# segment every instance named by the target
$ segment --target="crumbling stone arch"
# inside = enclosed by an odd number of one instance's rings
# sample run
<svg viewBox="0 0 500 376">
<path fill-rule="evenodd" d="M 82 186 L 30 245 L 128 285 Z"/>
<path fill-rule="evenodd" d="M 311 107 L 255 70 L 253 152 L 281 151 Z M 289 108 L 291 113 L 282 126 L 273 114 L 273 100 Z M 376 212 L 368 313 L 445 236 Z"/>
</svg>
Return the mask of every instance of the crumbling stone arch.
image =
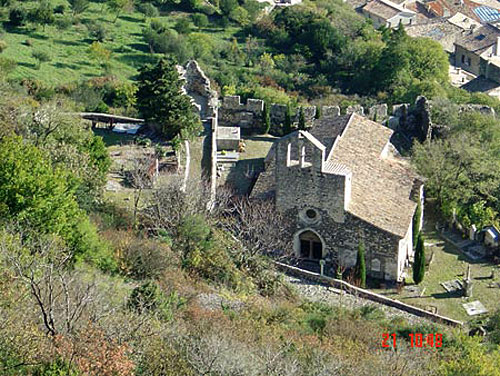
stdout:
<svg viewBox="0 0 500 376">
<path fill-rule="evenodd" d="M 293 239 L 293 247 L 295 256 L 299 258 L 303 258 L 301 251 L 303 251 L 302 246 L 302 241 L 307 240 L 313 242 L 315 237 L 321 245 L 321 256 L 317 258 L 316 249 L 311 247 L 311 251 L 309 259 L 315 259 L 319 260 L 325 258 L 327 249 L 326 247 L 326 243 L 323 237 L 315 230 L 312 228 L 308 227 L 299 230 L 294 234 Z M 311 246 L 314 247 L 314 244 Z"/>
</svg>

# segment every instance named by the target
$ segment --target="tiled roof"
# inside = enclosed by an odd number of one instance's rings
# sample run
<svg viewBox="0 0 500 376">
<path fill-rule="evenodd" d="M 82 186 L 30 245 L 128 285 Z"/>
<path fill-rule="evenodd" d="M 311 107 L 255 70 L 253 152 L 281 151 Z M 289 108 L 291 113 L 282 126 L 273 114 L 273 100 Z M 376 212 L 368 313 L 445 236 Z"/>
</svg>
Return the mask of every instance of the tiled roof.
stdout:
<svg viewBox="0 0 500 376">
<path fill-rule="evenodd" d="M 392 5 L 387 2 L 378 0 L 372 0 L 365 5 L 362 9 L 364 11 L 379 17 L 385 20 L 387 20 L 399 14 L 401 10 L 397 8 L 397 4 Z"/>
<path fill-rule="evenodd" d="M 321 129 L 311 128 L 310 133 L 319 139 L 323 145 L 330 144 L 327 148 L 327 159 L 323 166 L 324 172 L 331 173 L 345 174 L 352 173 L 351 200 L 348 207 L 348 212 L 357 217 L 379 228 L 401 237 L 405 236 L 411 222 L 416 205 L 410 198 L 414 183 L 418 177 L 402 158 L 390 152 L 386 152 L 393 131 L 379 124 L 356 114 L 327 119 L 316 123 Z M 275 182 L 274 171 L 274 147 L 266 159 L 268 164 L 265 171 L 260 175 L 252 191 L 252 197 L 259 198 L 274 197 Z M 331 139 L 328 129 L 332 130 L 337 141 Z"/>
<path fill-rule="evenodd" d="M 393 131 L 388 128 L 357 114 L 347 127 L 329 156 L 328 161 L 341 164 L 352 170 L 351 200 L 347 211 L 377 227 L 404 238 L 412 219 L 416 204 L 410 197 L 414 182 L 417 176 L 410 167 L 402 158 L 390 154 L 383 156 L 384 149 L 388 144 Z"/>
<path fill-rule="evenodd" d="M 471 33 L 470 32 L 456 41 L 455 44 L 464 48 L 465 49 L 478 55 L 482 54 L 486 50 L 497 42 L 497 37 L 500 36 L 500 31 L 496 28 L 490 25 L 485 25 Z"/>
</svg>

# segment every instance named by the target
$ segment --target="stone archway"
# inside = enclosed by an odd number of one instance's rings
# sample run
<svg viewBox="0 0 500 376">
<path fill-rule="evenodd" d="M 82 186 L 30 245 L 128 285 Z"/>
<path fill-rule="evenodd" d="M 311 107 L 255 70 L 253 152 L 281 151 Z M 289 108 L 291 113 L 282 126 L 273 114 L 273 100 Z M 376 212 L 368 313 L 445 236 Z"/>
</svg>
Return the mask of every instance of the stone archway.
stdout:
<svg viewBox="0 0 500 376">
<path fill-rule="evenodd" d="M 324 258 L 325 254 L 325 244 L 322 238 L 318 233 L 311 229 L 305 229 L 296 233 L 294 237 L 294 249 L 296 256 L 302 259 L 313 260 L 318 261 Z"/>
</svg>

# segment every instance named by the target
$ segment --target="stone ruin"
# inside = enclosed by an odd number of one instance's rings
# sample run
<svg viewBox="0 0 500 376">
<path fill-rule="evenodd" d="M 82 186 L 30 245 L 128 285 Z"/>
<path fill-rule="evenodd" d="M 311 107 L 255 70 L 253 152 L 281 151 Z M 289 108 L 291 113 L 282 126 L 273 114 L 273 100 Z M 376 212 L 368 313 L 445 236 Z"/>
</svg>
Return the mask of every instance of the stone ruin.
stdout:
<svg viewBox="0 0 500 376">
<path fill-rule="evenodd" d="M 196 60 L 189 60 L 185 67 L 177 66 L 180 77 L 185 81 L 183 88 L 184 93 L 191 97 L 193 105 L 200 114 L 201 119 L 205 119 L 214 116 L 218 102 L 218 95 L 216 91 L 211 88 L 210 80 L 209 79 L 202 70 Z"/>
<path fill-rule="evenodd" d="M 237 126 L 247 129 L 258 129 L 262 127 L 262 113 L 264 109 L 264 101 L 259 99 L 248 99 L 245 104 L 241 102 L 240 96 L 227 96 L 222 99 L 222 104 L 219 110 L 219 124 L 222 126 Z M 349 106 L 346 110 L 345 114 L 356 113 L 366 116 L 373 120 L 381 122 L 387 120 L 388 116 L 386 104 L 381 104 L 370 107 L 366 113 L 364 108 L 359 105 Z M 273 103 L 270 107 L 270 114 L 271 124 L 277 126 L 285 122 L 287 107 L 286 105 Z M 304 106 L 300 109 L 304 114 L 307 126 L 311 124 L 316 115 L 317 110 L 317 106 Z M 341 112 L 340 106 L 321 106 L 321 117 L 328 117 L 339 116 Z M 300 108 L 292 117 L 292 123 L 298 123 Z"/>
</svg>

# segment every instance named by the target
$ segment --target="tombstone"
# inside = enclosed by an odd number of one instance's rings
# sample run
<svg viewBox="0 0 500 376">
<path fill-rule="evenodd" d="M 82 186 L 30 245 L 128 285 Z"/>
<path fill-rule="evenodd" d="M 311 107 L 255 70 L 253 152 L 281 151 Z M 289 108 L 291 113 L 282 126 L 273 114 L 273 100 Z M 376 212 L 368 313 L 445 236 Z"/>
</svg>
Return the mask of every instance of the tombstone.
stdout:
<svg viewBox="0 0 500 376">
<path fill-rule="evenodd" d="M 473 224 L 472 224 L 470 229 L 469 232 L 469 239 L 471 240 L 475 240 L 475 236 L 477 229 L 475 225 Z"/>
<path fill-rule="evenodd" d="M 467 267 L 467 271 L 463 286 L 463 295 L 466 297 L 471 297 L 472 295 L 472 288 L 473 284 L 472 283 L 471 276 L 470 263 Z"/>
</svg>

